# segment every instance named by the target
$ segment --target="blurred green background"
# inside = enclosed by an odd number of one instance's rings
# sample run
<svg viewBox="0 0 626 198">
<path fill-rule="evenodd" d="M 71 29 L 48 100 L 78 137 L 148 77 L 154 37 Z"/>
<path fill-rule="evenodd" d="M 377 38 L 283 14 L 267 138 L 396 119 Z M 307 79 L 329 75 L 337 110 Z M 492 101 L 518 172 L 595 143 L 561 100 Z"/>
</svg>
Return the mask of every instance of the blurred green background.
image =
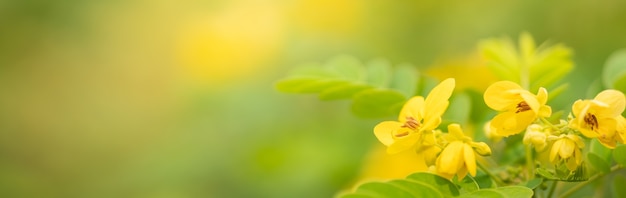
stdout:
<svg viewBox="0 0 626 198">
<path fill-rule="evenodd" d="M 171 0 L 86 1 L 70 0 L 2 0 L 0 7 L 0 197 L 330 197 L 351 185 L 361 175 L 367 155 L 378 143 L 372 133 L 373 126 L 383 119 L 358 119 L 349 113 L 349 102 L 319 102 L 315 96 L 288 95 L 275 92 L 274 82 L 286 75 L 289 69 L 301 63 L 326 60 L 338 54 L 350 54 L 365 60 L 377 57 L 387 58 L 394 64 L 409 62 L 424 70 L 441 62 L 453 61 L 476 53 L 476 43 L 482 39 L 510 35 L 513 39 L 526 30 L 540 42 L 563 43 L 574 50 L 575 70 L 566 78 L 571 87 L 565 94 L 584 99 L 588 85 L 599 78 L 605 59 L 615 50 L 626 47 L 626 1 L 469 1 L 295 0 L 225 0 L 221 1 Z M 571 104 L 560 103 L 553 106 L 567 107 Z"/>
</svg>

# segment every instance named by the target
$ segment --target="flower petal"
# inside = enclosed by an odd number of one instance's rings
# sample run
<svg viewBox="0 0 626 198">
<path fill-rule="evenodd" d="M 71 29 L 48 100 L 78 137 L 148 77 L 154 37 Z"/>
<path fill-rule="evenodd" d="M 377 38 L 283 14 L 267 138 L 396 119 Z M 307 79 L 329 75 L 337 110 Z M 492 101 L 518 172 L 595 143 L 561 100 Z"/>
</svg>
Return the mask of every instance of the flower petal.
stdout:
<svg viewBox="0 0 626 198">
<path fill-rule="evenodd" d="M 537 114 L 537 117 L 550 117 L 552 112 L 552 110 L 550 106 L 544 105 L 542 106 L 541 106 Z"/>
<path fill-rule="evenodd" d="M 587 106 L 588 106 L 590 101 L 588 100 L 576 100 L 572 106 L 572 114 L 577 117 L 580 117 L 585 115 L 588 108 Z"/>
<path fill-rule="evenodd" d="M 623 144 L 625 143 L 626 135 L 626 118 L 625 118 L 622 116 L 618 116 L 618 118 L 616 118 L 618 125 L 617 123 L 616 130 L 616 134 L 617 132 L 616 139 L 617 141 Z"/>
<path fill-rule="evenodd" d="M 553 143 L 552 148 L 550 152 L 549 158 L 552 163 L 556 163 L 556 159 L 557 153 L 558 153 L 560 149 L 562 144 L 563 144 L 563 139 L 559 139 Z"/>
<path fill-rule="evenodd" d="M 483 96 L 485 102 L 487 106 L 497 111 L 505 111 L 514 108 L 519 103 L 520 99 L 519 95 L 508 90 L 522 90 L 521 86 L 513 82 L 507 81 L 500 81 L 493 84 L 486 89 Z"/>
<path fill-rule="evenodd" d="M 559 155 L 562 159 L 566 159 L 570 158 L 573 154 L 576 147 L 575 143 L 572 141 L 568 139 L 562 139 L 562 143 L 559 150 Z"/>
<path fill-rule="evenodd" d="M 524 100 L 526 103 L 535 113 L 536 114 L 538 113 L 541 105 L 540 104 L 536 96 L 529 92 L 525 91 L 523 92 L 521 92 L 520 95 Z"/>
<path fill-rule="evenodd" d="M 508 136 L 520 133 L 529 125 L 533 122 L 535 118 L 534 116 L 534 112 L 530 111 L 527 111 L 518 113 L 510 112 L 503 112 L 494 117 L 492 121 L 491 120 L 491 125 L 492 129 L 495 129 L 495 133 L 502 136 Z"/>
<path fill-rule="evenodd" d="M 398 129 L 404 124 L 399 122 L 393 121 L 385 121 L 380 123 L 374 127 L 374 132 L 377 139 L 382 143 L 387 146 L 391 145 L 394 141 L 393 135 L 394 131 L 398 130 Z"/>
<path fill-rule="evenodd" d="M 454 123 L 456 124 L 449 124 L 448 127 L 448 133 L 454 137 L 458 140 L 462 140 L 465 136 L 460 126 L 461 125 Z"/>
<path fill-rule="evenodd" d="M 471 147 L 471 146 L 467 144 L 463 144 L 463 151 L 465 166 L 470 174 L 470 175 L 475 176 L 476 174 L 476 161 L 474 151 Z"/>
<path fill-rule="evenodd" d="M 611 117 L 615 117 L 621 114 L 624 110 L 626 106 L 626 98 L 622 92 L 615 90 L 605 90 L 601 92 L 593 99 L 608 104 L 610 112 Z"/>
<path fill-rule="evenodd" d="M 547 102 L 548 97 L 548 93 L 546 89 L 542 87 L 540 87 L 536 96 L 538 101 L 541 105 L 545 105 Z"/>
<path fill-rule="evenodd" d="M 446 146 L 441 153 L 437 159 L 436 165 L 437 171 L 443 173 L 451 175 L 455 174 L 459 168 L 462 163 L 461 158 L 463 143 L 459 141 L 453 141 Z"/>
<path fill-rule="evenodd" d="M 387 151 L 390 154 L 395 154 L 406 150 L 411 148 L 415 146 L 419 138 L 419 134 L 409 134 L 409 135 L 402 138 L 395 139 L 395 140 L 392 144 L 388 146 Z"/>
<path fill-rule="evenodd" d="M 427 123 L 431 120 L 435 120 L 443 115 L 449 104 L 449 99 L 454 89 L 455 85 L 455 79 L 449 78 L 439 84 L 431 90 L 429 94 L 426 98 L 424 104 L 425 104 L 424 117 L 424 121 L 425 125 L 429 125 Z"/>
<path fill-rule="evenodd" d="M 408 117 L 412 117 L 416 120 L 419 121 L 423 118 L 424 104 L 424 98 L 421 96 L 415 96 L 408 100 L 404 105 L 399 115 L 398 120 L 403 123 L 406 122 L 406 118 Z"/>
<path fill-rule="evenodd" d="M 434 111 L 439 111 L 441 110 L 442 112 L 446 110 L 448 106 L 449 102 L 445 101 L 444 103 L 439 103 L 439 105 L 444 105 L 442 106 L 430 108 L 426 107 L 425 112 L 425 116 L 423 121 L 422 130 L 432 130 L 438 127 L 441 122 L 441 118 L 442 114 L 429 114 L 429 112 Z"/>
</svg>

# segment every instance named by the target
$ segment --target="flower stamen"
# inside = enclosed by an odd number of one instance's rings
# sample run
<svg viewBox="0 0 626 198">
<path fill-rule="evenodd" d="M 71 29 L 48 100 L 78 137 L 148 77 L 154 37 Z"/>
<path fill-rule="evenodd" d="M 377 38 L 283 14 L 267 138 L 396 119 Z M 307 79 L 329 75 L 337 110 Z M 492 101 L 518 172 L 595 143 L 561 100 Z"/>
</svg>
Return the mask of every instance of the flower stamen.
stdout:
<svg viewBox="0 0 626 198">
<path fill-rule="evenodd" d="M 408 128 L 413 130 L 417 130 L 420 126 L 420 123 L 414 118 L 409 116 L 405 118 L 408 120 L 400 127 Z"/>
<path fill-rule="evenodd" d="M 590 113 L 588 113 L 584 118 L 584 122 L 588 125 L 590 126 L 591 130 L 595 130 L 598 129 L 598 124 L 596 116 Z"/>
<path fill-rule="evenodd" d="M 530 106 L 524 101 L 523 101 L 519 103 L 518 103 L 516 107 L 517 109 L 515 113 L 518 113 L 526 111 L 531 110 Z"/>
</svg>

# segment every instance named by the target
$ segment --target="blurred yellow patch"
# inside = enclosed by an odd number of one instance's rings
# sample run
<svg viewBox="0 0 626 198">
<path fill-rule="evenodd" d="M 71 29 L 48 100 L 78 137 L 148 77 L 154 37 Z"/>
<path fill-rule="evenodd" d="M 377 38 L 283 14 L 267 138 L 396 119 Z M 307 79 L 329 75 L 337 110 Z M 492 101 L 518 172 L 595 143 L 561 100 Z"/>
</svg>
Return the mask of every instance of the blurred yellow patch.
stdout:
<svg viewBox="0 0 626 198">
<path fill-rule="evenodd" d="M 358 33 L 360 22 L 363 18 L 364 10 L 366 1 L 356 0 L 343 0 L 339 1 L 331 0 L 302 0 L 293 4 L 290 14 L 292 21 L 297 27 L 306 32 L 321 33 L 326 33 L 344 36 L 349 36 Z"/>
<path fill-rule="evenodd" d="M 280 7 L 275 3 L 262 2 L 246 0 L 232 3 L 209 15 L 193 18 L 181 31 L 178 41 L 178 60 L 191 77 L 198 79 L 209 84 L 229 82 L 246 78 L 263 71 L 264 67 L 276 54 L 279 49 L 284 38 L 282 34 L 284 25 Z"/>
<path fill-rule="evenodd" d="M 471 89 L 481 91 L 485 90 L 490 84 L 498 80 L 494 74 L 489 69 L 486 65 L 486 61 L 477 54 L 473 54 L 468 56 L 452 58 L 440 61 L 439 61 L 428 68 L 425 72 L 426 76 L 431 76 L 439 79 L 452 78 L 456 79 L 457 83 L 457 90 Z"/>
</svg>

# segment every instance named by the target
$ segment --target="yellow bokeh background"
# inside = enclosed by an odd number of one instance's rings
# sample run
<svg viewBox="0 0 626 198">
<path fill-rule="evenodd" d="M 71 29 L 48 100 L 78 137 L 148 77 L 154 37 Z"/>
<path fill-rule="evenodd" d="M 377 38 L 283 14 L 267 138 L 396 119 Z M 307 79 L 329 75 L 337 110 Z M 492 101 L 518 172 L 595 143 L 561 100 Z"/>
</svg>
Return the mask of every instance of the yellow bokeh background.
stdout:
<svg viewBox="0 0 626 198">
<path fill-rule="evenodd" d="M 274 83 L 299 63 L 323 62 L 339 54 L 350 54 L 365 62 L 375 58 L 385 58 L 395 65 L 409 62 L 423 74 L 436 79 L 456 77 L 458 91 L 471 90 L 478 93 L 496 79 L 487 70 L 476 49 L 476 44 L 482 39 L 507 35 L 516 38 L 523 30 L 533 34 L 537 40 L 564 43 L 575 51 L 576 69 L 565 79 L 573 88 L 563 94 L 573 97 L 584 97 L 587 85 L 599 77 L 606 57 L 615 50 L 626 46 L 625 4 L 616 0 L 598 3 L 561 1 L 542 2 L 520 1 L 504 2 L 482 1 L 404 1 L 400 2 L 347 0 L 343 1 L 320 0 L 181 0 L 80 1 L 68 0 L 9 0 L 0 2 L 0 197 L 330 197 L 360 181 L 401 177 L 423 167 L 410 155 L 386 156 L 373 135 L 372 128 L 377 122 L 394 118 L 362 119 L 350 114 L 350 101 L 323 102 L 311 95 L 282 94 L 275 90 Z M 566 101 L 556 98 L 554 108 L 569 106 Z"/>
</svg>

